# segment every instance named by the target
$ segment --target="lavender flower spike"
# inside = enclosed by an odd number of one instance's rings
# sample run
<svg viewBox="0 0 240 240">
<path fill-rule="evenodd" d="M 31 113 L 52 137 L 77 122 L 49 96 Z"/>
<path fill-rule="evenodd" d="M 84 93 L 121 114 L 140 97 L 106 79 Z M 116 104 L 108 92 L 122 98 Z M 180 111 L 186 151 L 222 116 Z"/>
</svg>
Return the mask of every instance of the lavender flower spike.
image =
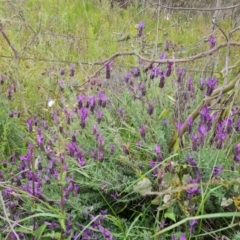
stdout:
<svg viewBox="0 0 240 240">
<path fill-rule="evenodd" d="M 75 74 L 75 64 L 71 64 L 70 69 L 70 77 L 73 77 Z"/>
<path fill-rule="evenodd" d="M 210 43 L 210 47 L 211 49 L 215 46 L 216 42 L 216 38 L 213 36 L 212 36 L 208 38 L 208 42 Z"/>
<path fill-rule="evenodd" d="M 143 30 L 145 26 L 145 22 L 143 21 L 142 21 L 138 23 L 138 37 L 141 37 L 143 33 Z"/>
<path fill-rule="evenodd" d="M 84 128 L 85 128 L 86 122 L 88 115 L 88 109 L 86 108 L 81 108 L 79 112 L 80 112 L 81 123 L 81 127 Z"/>
<path fill-rule="evenodd" d="M 144 139 L 146 134 L 146 130 L 144 125 L 140 125 L 142 126 L 139 128 L 140 135 L 142 139 Z"/>
<path fill-rule="evenodd" d="M 111 75 L 110 72 L 112 64 L 113 66 L 114 61 L 113 60 L 109 62 L 105 65 L 106 67 L 106 79 L 110 79 Z"/>
</svg>

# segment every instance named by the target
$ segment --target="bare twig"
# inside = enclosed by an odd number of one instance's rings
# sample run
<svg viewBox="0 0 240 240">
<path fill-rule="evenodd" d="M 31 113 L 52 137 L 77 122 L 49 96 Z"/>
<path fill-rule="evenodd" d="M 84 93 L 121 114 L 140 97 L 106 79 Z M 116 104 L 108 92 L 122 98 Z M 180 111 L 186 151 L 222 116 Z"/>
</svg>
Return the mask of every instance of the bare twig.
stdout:
<svg viewBox="0 0 240 240">
<path fill-rule="evenodd" d="M 16 81 L 17 82 L 19 89 L 20 87 L 20 94 L 23 107 L 25 113 L 27 116 L 27 109 L 25 101 L 23 97 L 23 94 L 21 90 L 21 87 L 19 79 L 19 61 L 20 57 L 18 52 L 7 36 L 3 29 L 3 26 L 0 20 L 0 31 L 2 34 L 4 38 L 8 44 L 9 46 L 12 50 L 14 54 L 15 65 L 16 71 L 16 77 L 15 75 Z"/>
<path fill-rule="evenodd" d="M 0 201 L 2 205 L 3 210 L 5 218 L 11 230 L 11 231 L 15 236 L 17 240 L 20 240 L 18 235 L 14 229 L 11 223 L 11 220 L 9 219 L 7 211 L 5 205 L 2 195 L 2 191 L 0 191 Z"/>
<path fill-rule="evenodd" d="M 19 58 L 18 53 L 16 49 L 9 39 L 5 33 L 3 29 L 3 26 L 1 22 L 0 23 L 0 31 L 2 34 L 4 38 L 8 44 L 9 46 L 12 50 L 14 54 L 14 56 L 17 60 L 18 56 Z"/>
<path fill-rule="evenodd" d="M 156 3 L 155 4 L 151 4 L 151 6 L 161 6 L 163 8 L 173 10 L 184 10 L 185 12 L 185 10 L 189 11 L 187 10 L 196 11 L 218 11 L 232 9 L 239 7 L 240 7 L 240 4 L 238 4 L 230 6 L 223 7 L 209 8 L 196 8 L 180 7 L 172 7 Z"/>
<path fill-rule="evenodd" d="M 231 6 L 226 7 L 212 8 L 195 8 L 177 7 L 170 7 L 162 4 L 156 3 L 153 4 L 149 2 L 150 5 L 144 8 L 140 11 L 130 20 L 128 24 L 124 26 L 122 31 L 121 32 L 122 35 L 123 33 L 128 26 L 132 23 L 137 16 L 149 8 L 153 7 L 154 6 L 158 6 L 162 8 L 173 10 L 188 11 L 188 10 L 195 11 L 220 11 L 224 10 L 233 9 L 239 7 L 240 7 L 240 4 L 238 4 Z"/>
<path fill-rule="evenodd" d="M 223 94 L 235 88 L 236 84 L 237 85 L 240 80 L 240 73 L 236 78 L 225 85 L 226 86 L 221 86 L 213 91 L 212 95 L 203 99 L 202 101 L 194 110 L 186 119 L 186 120 L 183 124 L 182 128 L 179 133 L 179 137 L 180 137 L 187 131 L 188 127 L 188 119 L 191 118 L 194 120 L 197 118 L 202 107 L 207 105 L 220 94 Z M 173 137 L 169 143 L 168 146 L 169 146 L 169 150 L 172 150 L 173 147 L 176 142 L 177 139 Z"/>
<path fill-rule="evenodd" d="M 81 85 L 79 86 L 83 86 L 93 78 L 97 76 L 101 71 L 101 70 L 105 68 L 105 64 L 111 61 L 120 56 L 130 56 L 134 55 L 138 57 L 141 61 L 142 60 L 146 62 L 155 63 L 160 63 L 164 64 L 171 62 L 177 63 L 184 62 L 188 62 L 203 58 L 212 54 L 222 48 L 227 46 L 228 44 L 232 46 L 240 46 L 240 43 L 238 42 L 230 42 L 226 43 L 223 43 L 215 47 L 204 52 L 200 53 L 196 55 L 190 56 L 185 58 L 175 59 L 176 58 L 168 59 L 150 59 L 146 58 L 138 53 L 133 51 L 134 52 L 118 52 L 112 55 L 106 59 L 104 60 L 92 63 L 89 63 L 89 65 L 102 65 L 102 67 L 95 72 L 88 80 Z"/>
</svg>

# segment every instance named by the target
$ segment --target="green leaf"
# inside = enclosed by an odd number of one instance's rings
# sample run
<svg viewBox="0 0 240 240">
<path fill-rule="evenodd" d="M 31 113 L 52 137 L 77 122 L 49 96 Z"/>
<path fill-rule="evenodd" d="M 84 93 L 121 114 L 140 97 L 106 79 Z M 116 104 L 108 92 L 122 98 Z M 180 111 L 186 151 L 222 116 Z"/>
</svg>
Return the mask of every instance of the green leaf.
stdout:
<svg viewBox="0 0 240 240">
<path fill-rule="evenodd" d="M 152 187 L 152 183 L 151 182 L 148 178 L 144 178 L 144 179 L 138 182 L 134 187 L 134 192 L 139 193 L 143 196 L 144 196 L 148 193 L 147 192 L 151 191 Z"/>
<path fill-rule="evenodd" d="M 166 212 L 164 215 L 165 218 L 168 218 L 175 222 L 176 222 L 175 214 L 172 212 Z"/>
<path fill-rule="evenodd" d="M 151 202 L 153 205 L 159 205 L 162 201 L 162 197 L 160 196 L 158 196 L 154 198 Z"/>
<path fill-rule="evenodd" d="M 173 147 L 174 153 L 179 153 L 180 151 L 180 142 L 179 138 L 177 138 L 175 143 Z"/>
<path fill-rule="evenodd" d="M 65 218 L 59 218 L 59 222 L 63 230 L 66 231 Z"/>
<path fill-rule="evenodd" d="M 172 96 L 168 95 L 167 96 L 172 102 L 173 103 L 177 102 L 176 101 Z"/>
<path fill-rule="evenodd" d="M 47 238 L 50 239 L 48 238 L 56 239 L 60 239 L 61 235 L 61 233 L 59 232 L 54 232 L 54 231 L 50 233 L 44 235 L 43 238 Z"/>
<path fill-rule="evenodd" d="M 164 109 L 159 116 L 159 120 L 160 119 L 169 115 L 169 109 Z"/>
<path fill-rule="evenodd" d="M 214 77 L 218 78 L 219 80 L 218 84 L 221 85 L 223 85 L 224 81 L 224 77 L 223 73 L 219 72 L 218 72 L 214 74 Z"/>
<path fill-rule="evenodd" d="M 46 227 L 46 225 L 45 224 L 41 225 L 34 233 L 34 235 L 37 239 L 41 239 L 43 233 Z"/>
<path fill-rule="evenodd" d="M 31 226 L 27 226 L 29 227 L 20 227 L 15 230 L 18 232 L 29 234 L 32 234 L 33 230 L 33 227 Z"/>
</svg>

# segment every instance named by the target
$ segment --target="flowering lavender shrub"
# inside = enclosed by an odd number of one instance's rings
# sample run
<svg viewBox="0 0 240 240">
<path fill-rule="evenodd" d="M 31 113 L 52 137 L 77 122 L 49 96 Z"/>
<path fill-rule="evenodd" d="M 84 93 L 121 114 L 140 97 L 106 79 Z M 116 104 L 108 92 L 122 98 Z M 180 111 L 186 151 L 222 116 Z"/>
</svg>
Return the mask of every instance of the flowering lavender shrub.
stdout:
<svg viewBox="0 0 240 240">
<path fill-rule="evenodd" d="M 3 195 L 6 205 L 14 219 L 30 216 L 43 210 L 46 216 L 30 218 L 26 223 L 33 224 L 33 233 L 43 227 L 45 236 L 59 236 L 77 239 L 83 238 L 92 239 L 101 237 L 105 239 L 115 239 L 117 230 L 109 219 L 116 214 L 120 220 L 127 219 L 126 229 L 131 218 L 135 216 L 134 211 L 138 211 L 148 205 L 148 201 L 132 190 L 130 186 L 136 183 L 142 174 L 149 178 L 155 191 L 162 191 L 170 186 L 177 187 L 181 182 L 194 185 L 184 191 L 179 192 L 179 196 L 166 200 L 158 198 L 152 200 L 153 205 L 144 213 L 154 222 L 154 206 L 159 204 L 163 201 L 164 205 L 161 209 L 161 217 L 165 227 L 172 224 L 166 216 L 166 210 L 171 211 L 180 221 L 183 210 L 176 199 L 187 200 L 187 213 L 193 216 L 199 213 L 196 202 L 201 200 L 201 182 L 217 181 L 223 177 L 227 179 L 235 173 L 229 168 L 235 169 L 239 167 L 239 144 L 235 145 L 233 161 L 229 161 L 229 157 L 225 153 L 225 140 L 232 135 L 233 130 L 238 132 L 238 114 L 224 118 L 207 106 L 203 107 L 200 111 L 200 118 L 196 121 L 188 117 L 188 138 L 184 141 L 180 138 L 179 147 L 190 146 L 188 153 L 183 152 L 169 159 L 170 153 L 168 147 L 172 131 L 180 132 L 182 127 L 181 123 L 172 124 L 169 119 L 160 117 L 167 107 L 174 114 L 174 107 L 170 101 L 163 101 L 159 84 L 164 69 L 158 69 L 154 68 L 144 74 L 149 78 L 144 82 L 141 75 L 135 73 L 136 69 L 141 72 L 141 68 L 134 68 L 126 75 L 134 78 L 134 82 L 124 80 L 125 75 L 123 73 L 122 81 L 125 86 L 121 99 L 114 98 L 115 94 L 106 88 L 101 89 L 98 93 L 91 95 L 77 94 L 75 98 L 70 92 L 69 88 L 63 81 L 59 81 L 59 92 L 62 104 L 49 106 L 49 115 L 44 118 L 34 115 L 26 120 L 25 124 L 27 145 L 25 151 L 17 154 L 17 151 L 4 161 L 4 170 L 1 175 L 3 181 L 11 174 L 11 184 L 3 190 Z M 177 83 L 181 83 L 181 88 L 187 95 L 182 99 L 187 102 L 190 98 L 197 102 L 195 96 L 191 93 L 197 90 L 192 87 L 193 79 L 189 78 L 185 85 L 182 75 L 184 69 L 178 70 L 178 78 Z M 216 197 L 218 193 L 213 191 L 209 196 L 204 211 L 209 212 L 224 211 L 220 202 L 215 208 L 210 200 Z M 187 234 L 193 235 L 197 230 L 198 221 L 192 221 L 190 225 L 190 230 Z M 170 86 L 171 75 L 166 78 L 164 89 Z M 9 232 L 8 226 L 3 226 L 2 231 Z M 21 233 L 26 238 L 32 234 Z M 63 76 L 63 69 L 60 70 L 59 77 Z M 15 165 L 12 170 L 8 164 Z M 6 98 L 12 101 L 6 93 Z M 185 170 L 181 164 L 186 164 Z M 24 208 L 19 211 L 19 205 Z M 15 197 L 14 191 L 19 192 Z M 142 226 L 149 226 L 144 222 Z M 165 70 L 169 70 L 169 64 Z M 71 66 L 71 77 L 73 71 Z M 125 206 L 126 210 L 121 210 Z"/>
<path fill-rule="evenodd" d="M 154 64 L 140 63 L 123 71 L 119 77 L 118 82 L 111 88 L 113 60 L 104 64 L 102 78 L 110 82 L 106 87 L 103 80 L 94 78 L 89 82 L 91 87 L 98 85 L 96 91 L 87 89 L 79 89 L 70 84 L 80 71 L 76 64 L 71 64 L 67 67 L 61 66 L 50 66 L 53 82 L 49 83 L 47 91 L 54 96 L 49 96 L 41 112 L 32 110 L 22 117 L 21 109 L 14 109 L 18 95 L 18 84 L 9 82 L 3 74 L 0 79 L 4 104 L 1 110 L 1 125 L 2 157 L 0 174 L 3 200 L 2 208 L 7 211 L 10 222 L 14 223 L 13 228 L 4 218 L 0 221 L 1 233 L 4 238 L 13 239 L 147 239 L 152 237 L 156 239 L 200 239 L 207 231 L 220 232 L 216 237 L 226 233 L 217 227 L 226 227 L 222 220 L 217 219 L 219 213 L 228 217 L 239 209 L 239 182 L 240 152 L 239 133 L 240 129 L 239 110 L 228 109 L 230 104 L 220 103 L 215 107 L 208 103 L 199 108 L 198 117 L 191 115 L 203 98 L 212 97 L 221 82 L 215 76 L 199 77 L 189 72 L 187 66 L 170 62 L 163 64 Z M 159 53 L 160 59 L 167 59 L 167 55 L 174 47 L 174 43 L 167 40 Z M 146 22 L 139 21 L 136 41 L 144 40 Z M 231 237 L 237 229 L 238 221 L 234 218 L 229 229 Z M 215 47 L 216 39 L 212 37 L 208 39 L 211 49 Z M 173 137 L 176 141 L 172 149 L 169 143 Z M 185 121 L 187 125 L 187 132 L 182 134 Z"/>
</svg>

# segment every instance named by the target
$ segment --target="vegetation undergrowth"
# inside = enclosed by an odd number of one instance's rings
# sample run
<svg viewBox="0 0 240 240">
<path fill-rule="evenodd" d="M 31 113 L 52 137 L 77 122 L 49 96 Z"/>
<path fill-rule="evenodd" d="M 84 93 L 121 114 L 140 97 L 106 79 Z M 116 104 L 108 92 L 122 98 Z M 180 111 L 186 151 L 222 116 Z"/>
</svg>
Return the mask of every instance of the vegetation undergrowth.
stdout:
<svg viewBox="0 0 240 240">
<path fill-rule="evenodd" d="M 108 1 L 70 1 L 66 2 L 60 1 L 35 1 L 29 0 L 23 3 L 7 2 L 1 10 L 3 17 L 1 32 L 7 36 L 0 39 L 2 56 L 7 59 L 1 66 L 0 92 L 1 96 L 0 119 L 1 159 L 0 169 L 1 185 L 0 198 L 2 214 L 0 218 L 1 238 L 10 239 L 180 239 L 219 239 L 223 236 L 233 239 L 238 239 L 240 199 L 239 191 L 240 145 L 239 70 L 238 53 L 228 54 L 228 48 L 222 48 L 202 59 L 190 62 L 174 62 L 179 59 L 206 51 L 211 51 L 227 39 L 222 35 L 236 27 L 231 20 L 219 21 L 219 29 L 210 33 L 210 27 L 204 28 L 199 24 L 210 20 L 200 16 L 188 16 L 180 13 L 171 16 L 161 12 L 164 17 L 160 18 L 160 11 L 152 7 L 145 11 L 140 4 L 132 4 L 127 9 L 111 8 Z M 127 52 L 133 51 L 149 59 L 170 60 L 162 63 L 140 59 L 136 56 L 122 56 L 97 63 L 117 52 Z M 236 30 L 230 37 L 239 44 L 239 34 Z M 231 69 L 221 71 L 226 65 L 226 60 Z M 239 45 L 231 47 L 238 49 Z"/>
</svg>

